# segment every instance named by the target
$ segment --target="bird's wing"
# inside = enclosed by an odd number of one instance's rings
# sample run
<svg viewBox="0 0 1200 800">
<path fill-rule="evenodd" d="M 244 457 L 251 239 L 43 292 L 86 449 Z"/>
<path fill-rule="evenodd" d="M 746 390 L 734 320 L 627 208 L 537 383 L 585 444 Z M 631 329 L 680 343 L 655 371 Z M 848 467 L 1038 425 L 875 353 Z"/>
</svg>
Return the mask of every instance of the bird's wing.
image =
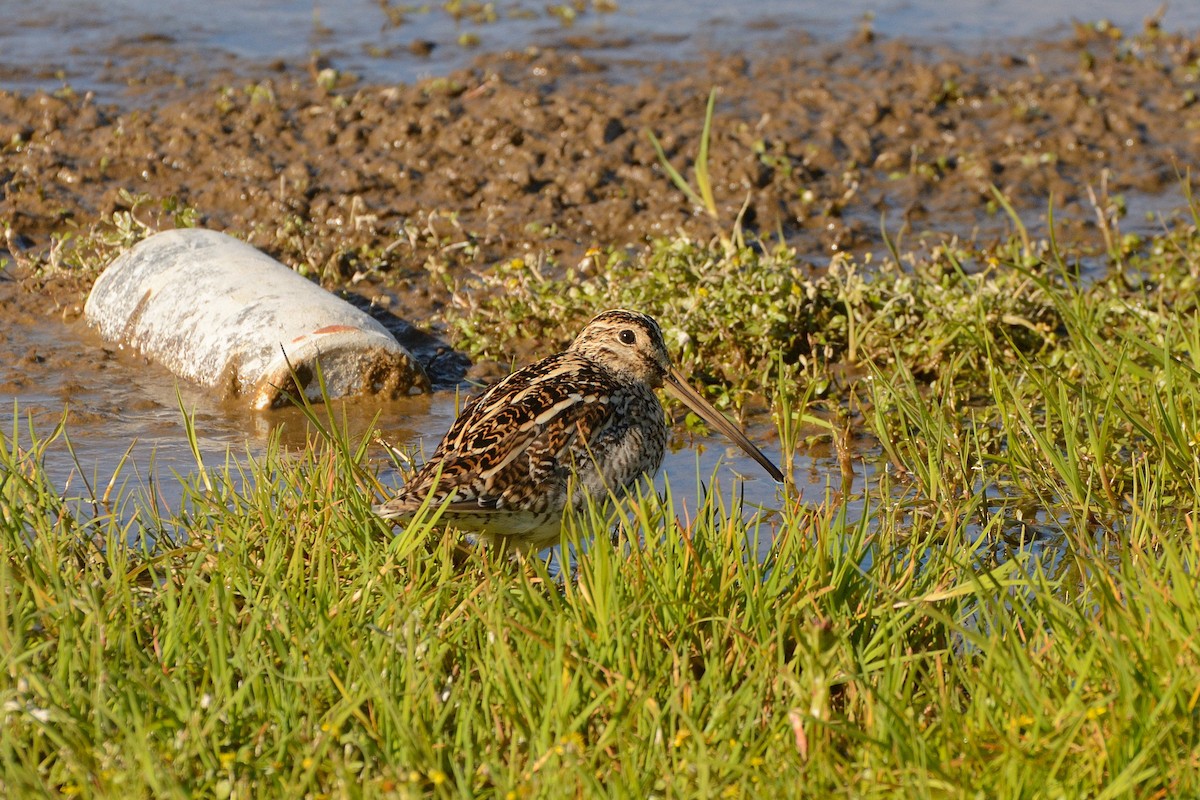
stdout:
<svg viewBox="0 0 1200 800">
<path fill-rule="evenodd" d="M 513 373 L 469 403 L 431 457 L 397 497 L 380 507 L 386 517 L 414 511 L 432 493 L 431 505 L 438 506 L 448 501 L 447 510 L 497 510 L 516 509 L 539 511 L 565 489 L 572 461 L 586 453 L 591 443 L 613 421 L 612 378 L 580 358 L 564 353 Z"/>
</svg>

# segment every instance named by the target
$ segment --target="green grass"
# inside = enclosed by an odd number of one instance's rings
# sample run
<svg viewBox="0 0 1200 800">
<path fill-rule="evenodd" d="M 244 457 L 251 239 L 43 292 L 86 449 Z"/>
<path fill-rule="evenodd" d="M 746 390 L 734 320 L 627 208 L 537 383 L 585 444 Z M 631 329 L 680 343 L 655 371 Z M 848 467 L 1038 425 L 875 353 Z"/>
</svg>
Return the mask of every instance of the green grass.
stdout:
<svg viewBox="0 0 1200 800">
<path fill-rule="evenodd" d="M 419 524 L 395 537 L 371 516 L 380 464 L 335 422 L 298 453 L 271 446 L 263 456 L 182 477 L 184 502 L 170 510 L 142 500 L 134 486 L 64 499 L 41 467 L 50 449 L 68 447 L 64 432 L 15 428 L 0 435 L 0 796 L 193 797 L 564 797 L 1190 797 L 1200 795 L 1200 457 L 1200 323 L 1196 297 L 1200 238 L 1184 225 L 1089 281 L 1078 280 L 1054 248 L 1018 243 L 989 252 L 941 251 L 909 270 L 841 261 L 824 277 L 806 277 L 787 250 L 717 249 L 664 241 L 640 260 L 615 255 L 600 277 L 550 276 L 510 263 L 486 278 L 508 287 L 469 308 L 454 328 L 472 351 L 502 356 L 513 340 L 564 341 L 595 308 L 635 304 L 663 318 L 682 362 L 730 409 L 761 393 L 769 397 L 788 453 L 833 434 L 868 442 L 876 477 L 856 496 L 832 492 L 815 507 L 781 498 L 779 514 L 757 519 L 715 491 L 681 520 L 667 497 L 643 497 L 623 508 L 626 540 L 613 546 L 599 520 L 576 519 L 567 538 L 581 547 L 569 579 L 559 580 L 536 558 L 519 563 L 455 549 L 455 537 Z"/>
</svg>

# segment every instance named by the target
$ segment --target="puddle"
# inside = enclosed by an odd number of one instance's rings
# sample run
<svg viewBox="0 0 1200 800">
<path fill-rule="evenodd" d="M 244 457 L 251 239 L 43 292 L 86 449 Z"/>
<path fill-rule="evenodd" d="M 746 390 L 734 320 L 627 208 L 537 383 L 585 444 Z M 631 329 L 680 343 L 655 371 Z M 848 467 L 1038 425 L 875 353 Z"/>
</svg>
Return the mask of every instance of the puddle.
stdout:
<svg viewBox="0 0 1200 800">
<path fill-rule="evenodd" d="M 192 416 L 202 459 L 207 467 L 220 468 L 230 459 L 244 462 L 263 453 L 273 432 L 285 448 L 303 447 L 308 423 L 296 409 L 254 413 L 233 403 L 218 403 L 161 367 L 130 352 L 104 345 L 82 322 L 58 323 L 43 319 L 7 329 L 0 352 L 7 364 L 24 357 L 20 374 L 0 372 L 0 380 L 11 394 L 0 409 L 0 425 L 7 436 L 15 435 L 27 446 L 30 429 L 44 439 L 66 415 L 66 438 L 49 446 L 43 464 L 49 478 L 66 498 L 89 500 L 111 484 L 166 511 L 179 509 L 183 493 L 179 476 L 195 475 L 197 466 L 186 436 L 182 407 Z M 683 436 L 677 437 L 656 482 L 661 489 L 668 475 L 681 518 L 695 510 L 701 484 L 727 498 L 735 484 L 747 511 L 778 508 L 781 500 L 775 483 L 761 474 L 761 468 L 722 438 Z M 355 401 L 337 403 L 336 417 L 344 417 L 352 437 L 358 438 L 374 430 L 393 447 L 429 454 L 456 417 L 459 400 L 453 390 L 389 402 Z M 801 458 L 795 465 L 799 493 L 806 502 L 818 502 L 825 497 L 826 477 L 838 475 L 834 460 Z M 381 447 L 372 454 L 385 484 L 399 486 L 402 478 L 389 467 Z M 762 448 L 778 463 L 778 447 L 766 442 Z M 82 354 L 106 352 L 101 360 Z"/>
</svg>

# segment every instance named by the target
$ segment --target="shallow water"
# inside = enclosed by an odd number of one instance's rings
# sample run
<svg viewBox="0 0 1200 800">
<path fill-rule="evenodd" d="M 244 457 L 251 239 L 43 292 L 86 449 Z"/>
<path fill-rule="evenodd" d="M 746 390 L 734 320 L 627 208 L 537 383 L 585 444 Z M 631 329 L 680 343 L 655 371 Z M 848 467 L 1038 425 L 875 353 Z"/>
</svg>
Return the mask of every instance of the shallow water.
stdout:
<svg viewBox="0 0 1200 800">
<path fill-rule="evenodd" d="M 49 4 L 36 0 L 6 0 L 0 35 L 0 88 L 54 90 L 65 84 L 107 96 L 154 87 L 156 76 L 173 84 L 179 76 L 203 80 L 219 72 L 278 62 L 303 65 L 315 57 L 373 83 L 408 82 L 468 65 L 476 53 L 550 46 L 576 52 L 611 66 L 694 58 L 707 53 L 751 52 L 764 46 L 786 46 L 801 37 L 837 42 L 868 25 L 878 34 L 966 46 L 1018 37 L 1061 35 L 1074 20 L 1089 22 L 1105 19 L 1133 31 L 1160 10 L 1160 0 L 1094 0 L 1083 7 L 1072 0 L 886 0 L 850 0 L 836 4 L 807 0 L 759 0 L 738 6 L 719 0 L 618 0 L 613 11 L 598 11 L 591 2 L 568 24 L 552 10 L 574 4 L 512 0 L 488 4 L 495 14 L 452 16 L 441 4 L 267 0 L 250 4 L 223 0 L 205 4 L 176 0 L 79 0 Z M 1167 29 L 1200 29 L 1200 3 L 1175 3 L 1167 5 L 1161 21 Z"/>
<path fill-rule="evenodd" d="M 20 347 L 33 356 L 17 372 L 5 370 L 0 378 L 19 378 L 5 385 L 11 395 L 0 409 L 0 429 L 28 447 L 32 435 L 42 440 L 66 417 L 65 437 L 50 445 L 42 463 L 47 475 L 64 497 L 86 499 L 103 494 L 110 482 L 167 510 L 178 509 L 184 491 L 178 477 L 196 473 L 196 462 L 185 433 L 184 410 L 192 417 L 202 458 L 208 467 L 221 467 L 229 457 L 244 462 L 263 453 L 273 433 L 285 448 L 303 447 L 308 423 L 295 409 L 252 412 L 234 402 L 218 402 L 161 367 L 134 354 L 103 345 L 81 321 L 58 324 L 47 320 L 21 326 L 3 338 L 6 362 L 12 364 Z M 685 519 L 695 507 L 701 484 L 727 497 L 738 491 L 747 510 L 779 508 L 779 490 L 759 466 L 722 438 L 678 436 L 657 479 L 660 488 L 670 479 L 678 513 Z M 368 401 L 338 402 L 336 412 L 355 438 L 373 430 L 392 447 L 415 450 L 419 459 L 431 452 L 455 418 L 459 400 L 452 390 L 385 403 Z M 838 468 L 833 459 L 800 457 L 795 463 L 798 495 L 806 502 L 820 502 Z M 402 478 L 390 468 L 382 447 L 372 453 L 385 484 L 399 486 Z M 77 354 L 106 347 L 110 357 L 98 361 Z M 778 445 L 762 442 L 763 449 L 778 463 Z"/>
</svg>

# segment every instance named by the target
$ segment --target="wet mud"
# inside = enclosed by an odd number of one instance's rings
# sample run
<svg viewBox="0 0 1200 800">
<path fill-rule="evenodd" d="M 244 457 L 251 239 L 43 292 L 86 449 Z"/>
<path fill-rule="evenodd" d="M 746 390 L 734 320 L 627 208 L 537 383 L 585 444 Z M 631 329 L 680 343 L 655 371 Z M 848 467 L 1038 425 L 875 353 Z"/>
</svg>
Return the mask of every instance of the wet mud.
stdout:
<svg viewBox="0 0 1200 800">
<path fill-rule="evenodd" d="M 1149 197 L 1178 191 L 1179 176 L 1200 158 L 1200 39 L 1153 30 L 1124 39 L 1082 26 L 1071 39 L 981 55 L 865 37 L 836 45 L 798 44 L 796 53 L 720 58 L 701 64 L 646 64 L 638 81 L 609 81 L 609 68 L 565 50 L 482 57 L 474 68 L 409 86 L 338 85 L 337 76 L 284 67 L 134 107 L 96 102 L 91 96 L 0 93 L 0 218 L 27 247 L 46 249 L 54 235 L 83 228 L 131 205 L 130 197 L 171 198 L 196 210 L 198 224 L 237 233 L 273 255 L 334 285 L 376 275 L 411 287 L 412 315 L 420 322 L 440 301 L 425 268 L 431 255 L 453 271 L 532 253 L 570 263 L 591 246 L 624 247 L 679 231 L 704 238 L 732 225 L 740 211 L 745 229 L 761 236 L 782 235 L 817 262 L 834 250 L 868 246 L 877 239 L 881 214 L 892 233 L 970 233 L 994 220 L 993 184 L 1029 214 L 1043 214 L 1051 199 L 1063 224 L 1093 225 L 1088 186 Z M 693 209 L 660 167 L 647 131 L 655 133 L 677 167 L 689 166 L 698 148 L 707 95 L 718 86 L 709 168 L 720 213 L 716 223 Z"/>
<path fill-rule="evenodd" d="M 1178 177 L 1200 162 L 1200 38 L 1150 27 L 1134 35 L 1082 25 L 1065 40 L 1005 44 L 984 54 L 862 36 L 832 45 L 799 38 L 787 49 L 683 63 L 612 66 L 569 48 L 482 56 L 471 68 L 410 85 L 364 85 L 328 66 L 277 64 L 213 77 L 207 85 L 157 74 L 155 93 L 106 102 L 68 88 L 53 94 L 0 91 L 0 216 L 8 265 L 0 277 L 0 392 L 21 396 L 54 373 L 64 401 L 71 395 L 69 375 L 100 370 L 116 353 L 90 338 L 78 318 L 94 272 L 69 269 L 57 260 L 64 238 L 119 233 L 108 220 L 124 211 L 149 228 L 171 227 L 186 207 L 196 224 L 232 233 L 382 315 L 417 342 L 443 385 L 460 379 L 467 367 L 437 335 L 439 316 L 454 283 L 505 259 L 542 259 L 549 269 L 579 261 L 590 248 L 632 248 L 676 232 L 707 239 L 740 223 L 752 237 L 782 237 L 818 268 L 834 251 L 881 249 L 880 220 L 903 249 L 951 238 L 997 238 L 1011 229 L 994 201 L 993 185 L 1008 197 L 1035 232 L 1052 201 L 1060 238 L 1095 241 L 1096 218 L 1089 187 L 1104 207 L 1170 212 L 1183 206 Z M 646 132 L 655 133 L 672 163 L 691 177 L 710 89 L 718 88 L 708 166 L 718 210 L 717 220 L 699 212 L 671 183 Z M 67 336 L 44 333 L 66 322 Z M 26 270 L 36 261 L 58 269 Z M 1127 225 L 1147 224 L 1131 212 Z"/>
</svg>

